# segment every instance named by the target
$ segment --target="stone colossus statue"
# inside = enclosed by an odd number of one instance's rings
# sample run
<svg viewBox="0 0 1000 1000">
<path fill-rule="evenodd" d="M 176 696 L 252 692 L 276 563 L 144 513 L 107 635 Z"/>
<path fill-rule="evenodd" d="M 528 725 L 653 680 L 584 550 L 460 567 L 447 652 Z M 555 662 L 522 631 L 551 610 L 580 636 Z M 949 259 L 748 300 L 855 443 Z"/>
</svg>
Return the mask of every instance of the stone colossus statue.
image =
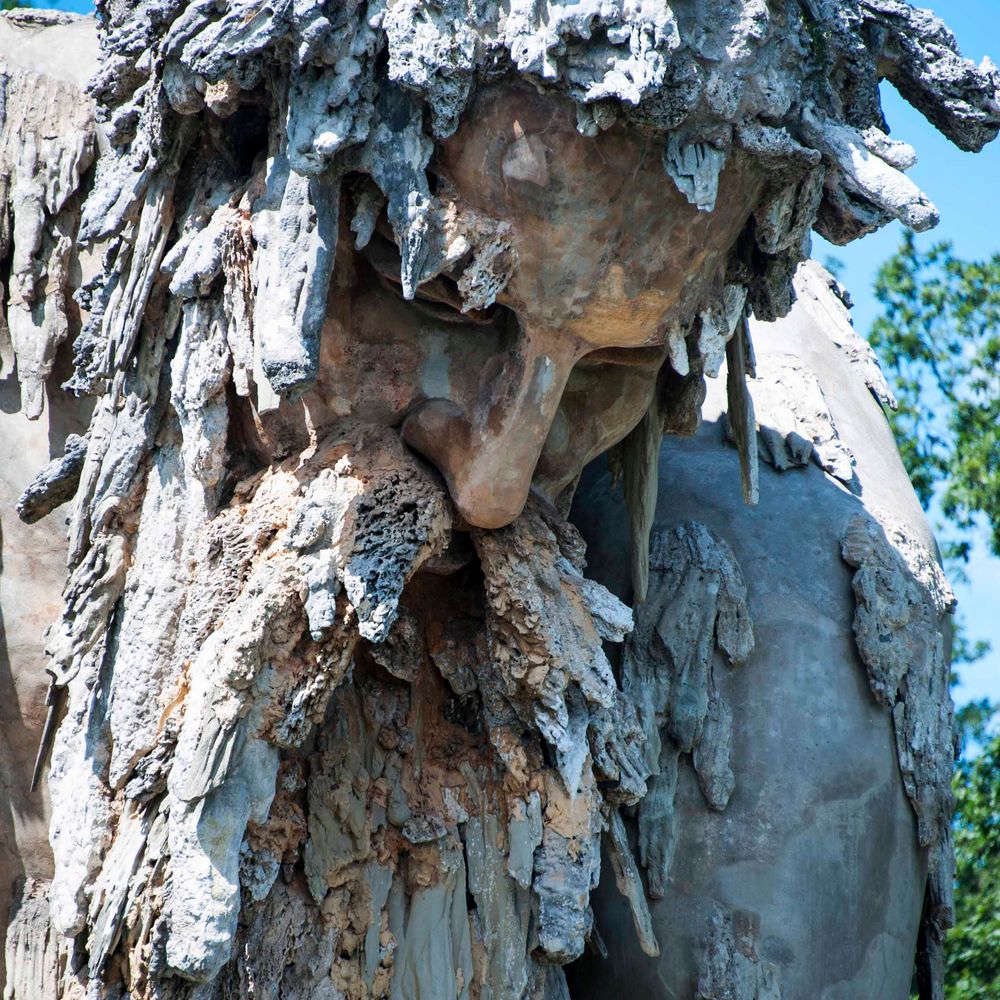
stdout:
<svg viewBox="0 0 1000 1000">
<path fill-rule="evenodd" d="M 711 1000 L 903 1000 L 915 965 L 922 998 L 941 997 L 941 938 L 949 920 L 952 735 L 945 622 L 954 602 L 881 410 L 892 397 L 833 280 L 808 259 L 812 229 L 843 244 L 897 218 L 918 231 L 935 224 L 934 206 L 904 175 L 914 151 L 888 136 L 877 89 L 885 78 L 962 149 L 978 149 L 1000 130 L 1000 73 L 962 59 L 942 22 L 897 0 L 580 1 L 396 0 L 105 0 L 92 20 L 29 10 L 3 15 L 0 248 L 5 284 L 2 391 L 4 787 L 5 998 L 427 1000 L 602 1000 L 613 995 Z M 53 510 L 67 503 L 68 549 Z"/>
</svg>

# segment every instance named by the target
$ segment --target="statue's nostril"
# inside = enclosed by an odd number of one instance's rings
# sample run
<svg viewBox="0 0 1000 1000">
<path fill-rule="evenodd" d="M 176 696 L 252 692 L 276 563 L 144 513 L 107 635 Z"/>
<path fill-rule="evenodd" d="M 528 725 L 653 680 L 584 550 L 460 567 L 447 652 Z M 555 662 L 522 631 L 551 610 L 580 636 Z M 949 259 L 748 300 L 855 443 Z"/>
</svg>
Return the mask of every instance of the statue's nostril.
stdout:
<svg viewBox="0 0 1000 1000">
<path fill-rule="evenodd" d="M 424 403 L 406 417 L 401 432 L 405 442 L 437 466 L 447 479 L 447 469 L 453 465 L 455 457 L 467 449 L 470 428 L 461 408 L 457 404 L 445 399 L 433 399 Z"/>
</svg>

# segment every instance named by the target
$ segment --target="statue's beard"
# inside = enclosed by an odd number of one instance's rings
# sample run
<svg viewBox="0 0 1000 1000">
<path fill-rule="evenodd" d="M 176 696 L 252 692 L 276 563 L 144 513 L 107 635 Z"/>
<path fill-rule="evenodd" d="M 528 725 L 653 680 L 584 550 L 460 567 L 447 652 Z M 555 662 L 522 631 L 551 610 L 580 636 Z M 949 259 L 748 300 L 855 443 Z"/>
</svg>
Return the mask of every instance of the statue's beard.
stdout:
<svg viewBox="0 0 1000 1000">
<path fill-rule="evenodd" d="M 188 979 L 211 980 L 229 960 L 242 909 L 259 910 L 282 872 L 301 871 L 315 904 L 369 900 L 371 920 L 381 920 L 371 880 L 414 901 L 424 893 L 445 891 L 464 907 L 467 887 L 478 901 L 480 925 L 489 921 L 486 893 L 499 885 L 519 914 L 521 969 L 528 976 L 533 952 L 560 963 L 579 956 L 592 927 L 588 896 L 599 875 L 602 831 L 622 832 L 617 807 L 640 799 L 648 772 L 634 710 L 620 692 L 601 640 L 620 641 L 633 626 L 630 610 L 583 574 L 583 544 L 575 530 L 546 502 L 533 496 L 519 519 L 497 532 L 459 527 L 440 477 L 384 429 L 351 424 L 303 455 L 267 469 L 238 485 L 229 504 L 204 524 L 194 557 L 155 739 L 93 794 L 135 825 L 131 866 L 149 871 L 144 894 L 127 908 L 148 928 L 163 925 L 165 965 Z M 120 932 L 125 915 L 124 884 L 97 892 L 88 924 L 99 931 L 87 943 L 94 972 L 119 947 L 147 946 Z M 69 757 L 87 756 L 85 726 L 68 725 L 61 734 L 53 769 L 53 798 L 80 794 L 67 783 Z M 622 835 L 609 839 L 617 869 L 636 871 Z M 117 733 L 112 711 L 110 745 L 136 736 Z M 362 970 L 358 955 L 341 965 Z M 401 925 L 391 931 L 403 949 Z"/>
</svg>

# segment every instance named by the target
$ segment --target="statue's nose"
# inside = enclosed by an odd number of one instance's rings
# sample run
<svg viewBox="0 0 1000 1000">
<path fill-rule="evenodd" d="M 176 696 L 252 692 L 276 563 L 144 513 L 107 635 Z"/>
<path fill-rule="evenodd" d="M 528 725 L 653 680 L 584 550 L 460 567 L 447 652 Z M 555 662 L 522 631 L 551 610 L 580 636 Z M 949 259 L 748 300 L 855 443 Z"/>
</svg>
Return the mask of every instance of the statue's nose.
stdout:
<svg viewBox="0 0 1000 1000">
<path fill-rule="evenodd" d="M 429 399 L 408 416 L 402 428 L 404 441 L 435 464 L 444 477 L 460 514 L 474 526 L 491 529 L 507 525 L 521 513 L 528 495 L 535 468 L 577 355 L 568 338 L 525 333 L 515 348 L 502 357 L 497 373 L 485 372 L 480 379 L 478 399 L 467 408 L 447 399 Z"/>
</svg>

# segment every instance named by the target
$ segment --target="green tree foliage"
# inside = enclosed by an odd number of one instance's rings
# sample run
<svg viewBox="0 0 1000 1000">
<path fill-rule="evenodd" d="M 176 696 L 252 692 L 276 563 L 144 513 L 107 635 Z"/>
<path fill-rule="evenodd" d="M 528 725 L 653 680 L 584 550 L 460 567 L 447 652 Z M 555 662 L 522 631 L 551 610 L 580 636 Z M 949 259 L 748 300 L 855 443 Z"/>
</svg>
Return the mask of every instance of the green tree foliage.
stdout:
<svg viewBox="0 0 1000 1000">
<path fill-rule="evenodd" d="M 957 538 L 951 539 L 945 554 L 967 559 L 971 544 L 968 533 L 982 514 L 991 526 L 991 548 L 1000 556 L 1000 254 L 980 263 L 956 258 L 949 243 L 939 243 L 921 251 L 911 233 L 906 233 L 898 251 L 880 269 L 874 290 L 884 313 L 874 323 L 870 338 L 895 389 L 900 405 L 891 420 L 907 471 L 925 508 L 936 495 L 945 518 L 960 530 Z"/>
<path fill-rule="evenodd" d="M 956 719 L 963 744 L 963 752 L 954 776 L 955 812 L 953 831 L 956 859 L 955 922 L 946 939 L 946 978 L 945 993 L 947 1000 L 996 1000 L 1000 995 L 1000 733 L 990 735 L 990 724 L 997 714 L 997 707 L 984 699 L 967 705 L 958 711 Z M 970 742 L 977 752 L 968 753 Z"/>
<path fill-rule="evenodd" d="M 956 854 L 956 921 L 946 940 L 947 975 L 946 992 L 947 1000 L 996 1000 L 1000 995 L 1000 734 L 987 740 L 977 756 L 960 760 L 955 778 L 956 812 L 954 831 Z"/>
<path fill-rule="evenodd" d="M 900 408 L 888 416 L 906 469 L 925 510 L 936 496 L 946 523 L 937 530 L 951 575 L 961 577 L 971 549 L 971 531 L 982 514 L 992 526 L 991 547 L 1000 556 L 1000 258 L 999 254 L 984 262 L 969 262 L 956 258 L 949 243 L 941 242 L 921 251 L 912 233 L 907 231 L 897 252 L 880 267 L 873 291 L 883 310 L 868 336 L 894 389 Z M 961 620 L 954 621 L 951 662 L 956 665 L 974 662 L 990 652 L 989 642 L 969 640 Z"/>
</svg>

